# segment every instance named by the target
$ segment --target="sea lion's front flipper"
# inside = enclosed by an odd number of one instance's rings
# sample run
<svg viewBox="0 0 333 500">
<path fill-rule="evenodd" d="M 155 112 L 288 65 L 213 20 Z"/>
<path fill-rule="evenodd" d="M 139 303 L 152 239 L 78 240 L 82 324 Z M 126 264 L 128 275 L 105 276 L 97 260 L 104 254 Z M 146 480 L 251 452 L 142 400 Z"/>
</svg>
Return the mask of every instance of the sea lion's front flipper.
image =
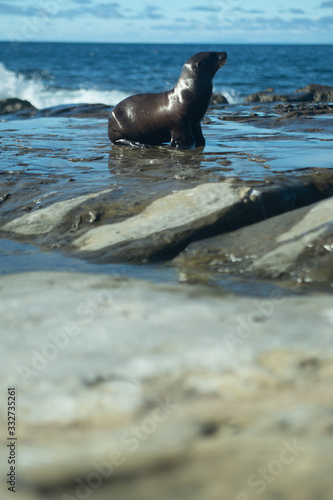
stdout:
<svg viewBox="0 0 333 500">
<path fill-rule="evenodd" d="M 190 124 L 187 120 L 171 130 L 171 146 L 180 149 L 189 149 L 195 147 L 195 142 Z"/>
</svg>

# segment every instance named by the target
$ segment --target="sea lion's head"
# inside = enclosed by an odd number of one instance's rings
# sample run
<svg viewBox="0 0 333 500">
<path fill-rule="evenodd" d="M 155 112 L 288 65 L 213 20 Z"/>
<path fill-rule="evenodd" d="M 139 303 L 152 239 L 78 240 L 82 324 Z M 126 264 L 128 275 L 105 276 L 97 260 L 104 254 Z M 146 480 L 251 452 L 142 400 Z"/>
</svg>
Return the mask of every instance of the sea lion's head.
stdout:
<svg viewBox="0 0 333 500">
<path fill-rule="evenodd" d="M 186 74 L 186 76 L 192 76 L 204 74 L 209 75 L 212 79 L 216 72 L 226 63 L 227 57 L 227 52 L 201 52 L 194 55 L 186 61 L 183 67 L 182 73 Z"/>
</svg>

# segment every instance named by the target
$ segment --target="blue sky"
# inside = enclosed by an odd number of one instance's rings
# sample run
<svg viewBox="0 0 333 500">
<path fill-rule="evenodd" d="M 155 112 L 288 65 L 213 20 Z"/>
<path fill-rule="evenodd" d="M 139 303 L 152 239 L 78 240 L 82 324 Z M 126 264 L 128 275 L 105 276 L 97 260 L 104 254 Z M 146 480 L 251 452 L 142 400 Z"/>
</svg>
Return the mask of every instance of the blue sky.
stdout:
<svg viewBox="0 0 333 500">
<path fill-rule="evenodd" d="M 0 0 L 0 40 L 21 41 L 85 41 L 108 42 L 198 43 L 333 43 L 333 0 L 155 0 L 140 1 L 135 0 Z"/>
</svg>

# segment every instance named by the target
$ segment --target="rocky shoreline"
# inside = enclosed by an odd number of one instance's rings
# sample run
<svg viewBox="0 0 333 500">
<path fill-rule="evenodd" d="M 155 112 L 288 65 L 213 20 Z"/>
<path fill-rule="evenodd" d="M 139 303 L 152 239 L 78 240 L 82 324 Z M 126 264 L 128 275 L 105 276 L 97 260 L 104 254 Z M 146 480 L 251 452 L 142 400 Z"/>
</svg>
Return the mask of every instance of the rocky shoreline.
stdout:
<svg viewBox="0 0 333 500">
<path fill-rule="evenodd" d="M 23 201 L 19 190 L 17 196 L 6 193 L 7 197 L 3 196 L 4 207 L 1 234 L 45 248 L 57 248 L 81 258 L 95 262 L 141 262 L 170 260 L 183 252 L 176 261 L 199 268 L 204 264 L 220 270 L 224 262 L 238 262 L 234 269 L 244 274 L 245 268 L 240 265 L 242 259 L 251 272 L 257 271 L 274 277 L 287 274 L 300 277 L 296 269 L 303 269 L 305 281 L 315 279 L 314 268 L 317 272 L 323 265 L 323 272 L 318 274 L 318 279 L 330 282 L 333 275 L 333 249 L 332 245 L 333 227 L 332 214 L 333 170 L 311 172 L 307 175 L 272 181 L 267 185 L 264 180 L 260 183 L 247 182 L 231 179 L 223 182 L 203 184 L 160 197 L 145 206 L 135 202 L 124 220 L 119 221 L 114 216 L 118 207 L 118 201 L 114 202 L 111 189 L 57 202 L 12 219 L 12 207 Z M 310 266 L 311 274 L 307 273 L 300 259 L 303 254 L 305 259 L 311 259 L 311 251 L 315 256 L 315 265 Z M 269 274 L 267 257 L 272 253 L 275 266 Z M 275 256 L 285 255 L 279 266 Z M 230 246 L 228 238 L 236 241 Z M 297 239 L 297 253 L 294 243 Z M 286 260 L 290 265 L 286 267 Z"/>
<path fill-rule="evenodd" d="M 100 105 L 77 105 L 38 110 L 14 101 L 3 103 L 1 129 L 2 169 L 0 173 L 0 238 L 35 246 L 51 255 L 61 254 L 100 266 L 100 273 L 45 270 L 0 275 L 0 308 L 4 354 L 0 371 L 1 388 L 16 387 L 18 395 L 18 439 L 19 467 L 16 497 L 21 500 L 90 498 L 103 499 L 243 500 L 288 498 L 307 500 L 331 498 L 332 442 L 333 206 L 332 103 L 317 101 L 319 89 L 310 86 L 297 93 L 305 102 L 276 99 L 273 90 L 260 95 L 257 100 L 233 106 L 221 101 L 212 105 L 203 125 L 207 143 L 205 150 L 174 151 L 170 147 L 143 149 L 112 147 L 107 139 L 105 121 L 108 109 Z M 176 282 L 165 283 L 112 275 L 105 266 L 112 262 L 140 266 L 148 274 L 154 262 L 174 271 Z M 247 283 L 246 292 L 224 286 L 229 277 Z M 0 452 L 2 463 L 7 464 L 6 438 L 2 438 Z M 6 485 L 0 484 L 1 498 L 9 499 Z M 0 422 L 7 427 L 3 414 Z"/>
<path fill-rule="evenodd" d="M 96 118 L 103 118 L 107 116 L 113 107 L 102 104 L 77 104 L 56 106 L 39 110 L 28 101 L 13 97 L 0 100 L 0 116 L 6 117 L 6 119 L 25 118 L 48 116 L 71 116 L 80 117 L 93 116 Z M 302 88 L 296 89 L 294 93 L 286 94 L 275 93 L 275 89 L 271 88 L 248 95 L 244 99 L 244 103 L 252 103 L 256 102 L 263 103 L 283 102 L 294 103 L 333 103 L 333 87 L 316 84 L 310 84 Z M 221 93 L 213 93 L 211 100 L 211 105 L 229 104 L 227 98 Z M 332 110 L 332 106 L 328 108 Z"/>
</svg>

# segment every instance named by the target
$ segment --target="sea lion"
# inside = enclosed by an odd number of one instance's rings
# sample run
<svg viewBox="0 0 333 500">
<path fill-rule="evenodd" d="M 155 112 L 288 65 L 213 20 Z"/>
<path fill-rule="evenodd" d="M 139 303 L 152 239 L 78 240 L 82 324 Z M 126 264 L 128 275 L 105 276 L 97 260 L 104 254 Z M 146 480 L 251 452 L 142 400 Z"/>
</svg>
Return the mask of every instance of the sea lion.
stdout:
<svg viewBox="0 0 333 500">
<path fill-rule="evenodd" d="M 177 83 L 172 90 L 160 93 L 137 94 L 127 98 L 117 104 L 109 116 L 108 131 L 109 137 L 112 143 L 119 145 L 125 144 L 130 145 L 144 144 L 149 145 L 160 145 L 171 141 L 171 146 L 181 149 L 191 148 L 205 145 L 205 140 L 203 136 L 200 122 L 203 118 L 210 102 L 212 91 L 212 80 L 215 74 L 225 63 L 227 59 L 227 52 L 200 52 L 188 59 L 184 65 Z"/>
</svg>

